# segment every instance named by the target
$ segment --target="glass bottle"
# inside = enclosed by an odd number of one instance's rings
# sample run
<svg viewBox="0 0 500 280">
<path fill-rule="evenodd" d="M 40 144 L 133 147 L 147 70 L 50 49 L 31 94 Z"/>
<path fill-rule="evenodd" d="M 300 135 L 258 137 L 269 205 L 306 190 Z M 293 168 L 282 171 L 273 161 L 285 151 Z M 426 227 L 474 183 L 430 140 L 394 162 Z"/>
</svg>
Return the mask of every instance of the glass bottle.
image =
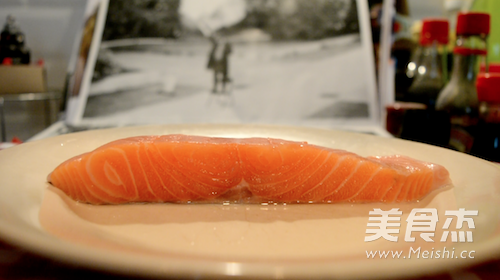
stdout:
<svg viewBox="0 0 500 280">
<path fill-rule="evenodd" d="M 449 32 L 449 25 L 447 19 L 424 19 L 422 23 L 422 29 L 419 42 L 419 49 L 415 52 L 420 53 L 420 57 L 417 63 L 409 63 L 407 69 L 407 75 L 413 71 L 414 76 L 414 80 L 407 93 L 406 100 L 412 102 L 424 103 L 430 109 L 434 109 L 436 100 L 438 95 L 445 85 L 446 81 L 443 71 L 446 66 L 446 60 L 441 59 L 446 57 L 446 45 L 448 44 Z M 443 51 L 442 55 L 439 54 L 439 46 Z"/>
<path fill-rule="evenodd" d="M 479 73 L 476 84 L 479 104 L 479 111 L 480 117 L 476 136 L 471 150 L 471 154 L 491 161 L 500 162 L 500 73 Z"/>
<path fill-rule="evenodd" d="M 393 2 L 395 10 L 395 13 L 393 19 L 392 34 L 393 42 L 391 46 L 390 56 L 394 61 L 395 71 L 394 75 L 395 81 L 394 87 L 396 100 L 400 101 L 404 101 L 404 97 L 413 80 L 412 78 L 408 78 L 406 74 L 406 66 L 410 61 L 412 52 L 416 47 L 416 42 L 412 39 L 411 29 L 412 19 L 411 21 L 409 6 L 406 0 L 397 0 Z"/>
<path fill-rule="evenodd" d="M 483 13 L 459 13 L 457 18 L 456 33 L 457 38 L 454 49 L 454 62 L 450 81 L 439 94 L 436 104 L 436 110 L 445 111 L 450 115 L 451 128 L 449 146 L 454 149 L 464 152 L 470 152 L 474 139 L 475 132 L 479 117 L 477 93 L 475 84 L 480 60 L 483 60 L 487 69 L 488 65 L 486 61 L 486 39 L 490 29 L 490 18 L 489 14 Z"/>
<path fill-rule="evenodd" d="M 418 65 L 420 65 L 420 61 L 422 54 L 422 49 L 418 46 L 413 52 L 410 58 L 410 60 L 406 68 L 406 77 L 410 80 L 411 80 L 410 86 L 412 84 L 417 72 Z"/>
</svg>

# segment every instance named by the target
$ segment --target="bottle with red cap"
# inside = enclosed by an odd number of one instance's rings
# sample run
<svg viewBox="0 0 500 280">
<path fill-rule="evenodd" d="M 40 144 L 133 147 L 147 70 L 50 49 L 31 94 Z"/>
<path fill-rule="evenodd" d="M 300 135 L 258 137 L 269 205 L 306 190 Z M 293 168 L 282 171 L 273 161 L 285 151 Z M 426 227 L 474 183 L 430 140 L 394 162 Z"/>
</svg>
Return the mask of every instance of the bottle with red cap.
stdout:
<svg viewBox="0 0 500 280">
<path fill-rule="evenodd" d="M 436 109 L 447 112 L 450 116 L 451 128 L 449 146 L 454 149 L 464 152 L 470 152 L 472 147 L 479 117 L 478 103 L 476 87 L 476 79 L 478 71 L 479 63 L 484 62 L 487 70 L 488 66 L 486 59 L 487 49 L 486 40 L 490 30 L 490 16 L 486 13 L 459 13 L 457 19 L 456 32 L 457 40 L 453 51 L 454 55 L 454 62 L 450 81 L 440 93 L 436 103 Z"/>
<path fill-rule="evenodd" d="M 478 126 L 477 134 L 472 147 L 471 154 L 491 161 L 500 162 L 500 73 L 480 73 L 478 76 L 476 85 L 479 104 L 479 112 L 480 118 Z"/>
<path fill-rule="evenodd" d="M 446 45 L 448 44 L 449 32 L 449 24 L 447 19 L 429 18 L 422 21 L 422 29 L 419 42 L 419 47 L 416 52 L 420 54 L 420 58 L 415 62 L 409 62 L 407 69 L 407 75 L 413 74 L 414 80 L 406 95 L 406 101 L 422 103 L 426 105 L 429 109 L 434 109 L 436 100 L 440 92 L 446 83 L 445 73 L 446 67 Z M 438 52 L 440 47 L 443 51 L 442 55 Z"/>
</svg>

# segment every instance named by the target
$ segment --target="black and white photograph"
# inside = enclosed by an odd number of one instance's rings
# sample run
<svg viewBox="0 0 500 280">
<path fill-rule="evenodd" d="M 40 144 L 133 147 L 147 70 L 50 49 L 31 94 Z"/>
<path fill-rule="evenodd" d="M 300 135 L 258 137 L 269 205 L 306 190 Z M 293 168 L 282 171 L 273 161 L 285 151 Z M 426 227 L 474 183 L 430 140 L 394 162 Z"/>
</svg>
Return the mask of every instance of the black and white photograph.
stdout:
<svg viewBox="0 0 500 280">
<path fill-rule="evenodd" d="M 67 77 L 66 100 L 63 100 L 63 108 L 66 112 L 66 122 L 70 124 L 75 124 L 80 121 L 88 96 L 91 79 L 98 52 L 108 4 L 107 0 L 90 0 L 86 2 L 83 20 L 83 24 L 77 34 L 75 42 L 73 47 L 74 51 L 69 63 Z"/>
<path fill-rule="evenodd" d="M 158 0 L 136 1 L 110 0 L 99 51 L 81 122 L 94 125 L 125 125 L 151 123 L 180 123 L 203 122 L 301 124 L 331 125 L 346 122 L 372 121 L 376 116 L 374 72 L 370 53 L 371 49 L 364 46 L 370 39 L 362 35 L 358 12 L 362 10 L 356 0 L 220 0 L 214 1 L 192 0 Z"/>
</svg>

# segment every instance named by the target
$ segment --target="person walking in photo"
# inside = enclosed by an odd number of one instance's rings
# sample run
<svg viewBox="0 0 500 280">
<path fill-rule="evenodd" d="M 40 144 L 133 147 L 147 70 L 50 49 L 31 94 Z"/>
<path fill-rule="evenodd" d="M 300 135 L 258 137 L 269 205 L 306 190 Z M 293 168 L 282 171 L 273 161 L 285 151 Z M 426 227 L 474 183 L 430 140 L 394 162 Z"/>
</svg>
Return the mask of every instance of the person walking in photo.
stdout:
<svg viewBox="0 0 500 280">
<path fill-rule="evenodd" d="M 215 36 L 211 36 L 210 39 L 212 46 L 209 56 L 207 68 L 213 70 L 214 76 L 212 93 L 225 93 L 227 83 L 231 82 L 231 78 L 229 76 L 229 71 L 228 67 L 229 61 L 229 56 L 232 51 L 232 47 L 230 43 L 222 39 Z M 218 86 L 220 85 L 221 89 L 222 90 L 218 91 Z"/>
</svg>

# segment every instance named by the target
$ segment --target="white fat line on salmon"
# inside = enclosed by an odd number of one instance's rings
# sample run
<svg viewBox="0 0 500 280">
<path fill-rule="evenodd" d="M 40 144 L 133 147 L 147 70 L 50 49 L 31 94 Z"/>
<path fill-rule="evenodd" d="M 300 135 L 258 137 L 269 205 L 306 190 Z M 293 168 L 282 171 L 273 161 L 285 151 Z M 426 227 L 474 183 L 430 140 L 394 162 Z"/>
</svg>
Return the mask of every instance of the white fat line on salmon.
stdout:
<svg viewBox="0 0 500 280">
<path fill-rule="evenodd" d="M 155 167 L 155 164 L 154 164 L 152 159 L 151 159 L 149 150 L 147 148 L 145 152 L 146 157 L 148 160 L 153 171 L 156 175 L 160 182 L 163 190 L 164 190 L 171 195 L 177 199 L 179 199 L 179 197 L 178 197 L 171 192 L 166 186 L 165 183 Z"/>
<path fill-rule="evenodd" d="M 323 165 L 329 160 L 333 153 L 329 153 L 328 155 L 314 172 L 310 173 L 310 175 L 297 184 L 292 188 L 283 192 L 278 194 L 278 195 L 282 195 L 288 193 L 289 193 L 298 188 L 305 185 L 309 179 L 315 175 L 320 170 L 322 165 Z M 323 180 L 312 188 L 311 188 L 305 192 L 302 196 L 306 194 L 311 192 L 312 190 L 321 185 L 324 180 L 323 178 Z M 320 156 L 323 152 L 322 150 L 314 160 L 314 162 L 310 164 L 306 167 L 302 169 L 302 170 L 306 169 L 314 163 Z M 294 177 L 298 177 L 298 174 L 295 176 Z"/>
<path fill-rule="evenodd" d="M 336 163 L 335 164 L 335 165 L 325 177 L 315 186 L 304 193 L 303 196 L 311 192 L 323 184 L 334 172 L 339 167 L 341 162 L 346 158 L 346 155 L 343 155 L 338 158 Z M 335 190 L 333 190 L 333 191 L 322 198 L 323 199 L 334 193 Z"/>
<path fill-rule="evenodd" d="M 354 169 L 343 181 L 337 189 L 332 192 L 333 193 L 331 194 L 336 193 L 345 186 L 345 185 L 354 175 L 358 170 L 363 163 L 364 162 L 358 162 L 358 163 Z"/>
<path fill-rule="evenodd" d="M 476 250 L 464 250 L 457 252 L 454 247 L 451 250 L 445 247 L 441 249 L 432 248 L 429 250 L 425 250 L 420 247 L 416 248 L 410 247 L 408 252 L 401 250 L 366 250 L 365 252 L 368 259 L 475 259 Z"/>
<path fill-rule="evenodd" d="M 123 199 L 128 199 L 123 195 L 120 195 L 120 193 L 116 193 L 109 188 L 106 187 L 99 183 L 99 180 L 95 177 L 91 167 L 92 162 L 95 155 L 95 154 L 90 153 L 85 165 L 85 168 L 89 177 L 91 182 L 98 188 L 105 193 L 112 197 L 117 197 Z M 123 192 L 124 195 L 126 192 Z"/>
<path fill-rule="evenodd" d="M 152 165 L 159 168 L 164 172 L 170 176 L 176 183 L 177 181 L 177 186 L 182 190 L 186 191 L 187 193 L 191 193 L 196 195 L 199 197 L 203 197 L 203 195 L 195 191 L 191 188 L 189 188 L 181 182 L 178 180 L 177 176 L 174 176 L 173 172 L 176 172 L 181 175 L 187 178 L 191 177 L 189 175 L 184 173 L 174 164 L 166 159 L 161 152 L 157 146 L 152 147 L 156 149 L 158 156 L 158 158 L 168 165 L 169 168 L 165 168 L 166 166 L 162 164 L 158 164 Z M 207 186 L 207 184 L 202 183 L 197 180 L 193 180 L 202 185 Z M 183 199 L 175 195 L 173 196 L 177 197 L 179 200 L 183 200 Z M 163 184 L 163 179 L 162 182 Z"/>
<path fill-rule="evenodd" d="M 212 195 L 218 195 L 222 194 L 228 190 L 227 188 L 211 185 L 198 179 L 190 174 L 183 171 L 185 170 L 184 165 L 180 160 L 180 159 L 185 157 L 180 157 L 176 155 L 176 151 L 177 147 L 172 148 L 172 153 L 177 161 L 175 164 L 169 161 L 162 154 L 157 146 L 154 146 L 159 153 L 160 158 L 171 165 L 171 168 L 175 168 L 176 171 L 183 176 L 204 187 L 210 189 L 216 189 L 218 190 L 212 191 Z M 194 194 L 202 198 L 204 197 L 204 193 L 200 193 L 196 188 L 189 188 L 189 185 L 180 185 L 185 189 Z M 194 149 L 190 151 L 188 158 L 193 158 L 196 150 Z M 175 181 L 181 184 L 176 176 Z M 173 176 L 170 172 L 169 175 Z"/>
<path fill-rule="evenodd" d="M 375 172 L 373 172 L 369 179 L 365 182 L 365 183 L 355 194 L 350 197 L 345 200 L 348 201 L 353 198 L 359 195 L 373 179 L 383 168 L 381 165 Z"/>
<path fill-rule="evenodd" d="M 400 193 L 396 199 L 396 201 L 404 201 L 408 196 L 409 191 L 416 185 L 417 181 L 417 179 L 413 178 L 413 174 L 407 177 L 408 178 L 405 182 L 406 184 L 403 186 L 408 186 L 404 189 L 404 193 Z M 408 184 L 408 179 L 413 179 Z M 400 199 L 399 200 L 399 195 L 402 195 Z"/>
<path fill-rule="evenodd" d="M 67 164 L 60 167 L 65 171 L 59 173 L 59 180 L 62 180 L 67 184 L 65 185 L 69 187 L 67 189 L 70 194 L 74 194 L 76 196 L 77 193 L 81 193 L 84 198 L 85 196 L 81 190 L 71 183 L 72 182 L 70 174 L 68 170 L 68 166 Z M 71 182 L 69 183 L 67 183 L 67 182 Z"/>
<path fill-rule="evenodd" d="M 70 182 L 74 182 L 75 189 L 77 189 L 83 196 L 86 200 L 91 201 L 91 198 L 95 198 L 92 194 L 90 190 L 87 188 L 84 189 L 76 186 L 78 186 L 78 182 L 77 177 L 79 172 L 74 170 L 70 169 L 66 166 L 66 173 L 69 177 Z M 99 200 L 101 199 L 96 199 Z M 90 200 L 89 198 L 90 196 Z"/>
<path fill-rule="evenodd" d="M 89 193 L 94 199 L 95 201 L 99 201 L 107 203 L 111 202 L 110 201 L 106 199 L 99 196 L 96 192 L 100 191 L 98 190 L 100 189 L 93 184 L 90 184 L 87 189 Z M 84 169 L 79 169 L 76 171 L 78 176 L 81 180 L 83 182 L 85 182 L 85 175 L 87 175 L 83 173 Z"/>
<path fill-rule="evenodd" d="M 161 201 L 161 199 L 156 195 L 152 189 L 151 185 L 148 178 L 147 174 L 141 159 L 141 153 L 140 155 L 141 148 L 144 148 L 145 150 L 145 146 L 144 143 L 141 143 L 137 149 L 136 152 L 136 156 L 138 160 L 139 166 L 141 170 L 144 177 L 145 183 L 146 181 L 148 191 L 159 201 Z M 147 153 L 145 152 L 144 153 L 147 157 Z"/>
<path fill-rule="evenodd" d="M 429 187 L 430 185 L 430 187 L 435 189 L 435 187 L 434 174 L 432 173 L 430 174 L 428 174 L 430 175 L 426 177 L 428 177 L 425 181 L 426 185 L 427 183 Z M 424 189 L 424 186 L 420 186 L 418 189 L 417 195 L 418 194 L 420 194 L 422 190 L 423 187 Z M 427 192 L 430 190 L 426 190 Z"/>
<path fill-rule="evenodd" d="M 382 201 L 386 202 L 386 198 L 388 194 L 389 194 L 393 187 L 394 188 L 398 182 L 394 179 L 391 185 L 385 188 L 385 190 L 383 194 L 381 194 L 381 201 Z M 379 185 L 375 191 L 372 193 L 379 193 L 380 189 L 384 187 L 386 185 L 380 184 Z M 381 166 L 381 171 L 384 167 L 385 166 Z M 395 198 L 393 201 L 390 202 L 394 202 Z"/>
<path fill-rule="evenodd" d="M 135 176 L 135 174 L 131 165 L 130 159 L 129 159 L 127 154 L 123 149 L 117 148 L 116 148 L 122 155 L 126 163 L 128 170 L 130 174 L 131 178 L 134 188 L 135 192 L 135 196 L 134 199 L 138 199 L 139 197 L 139 189 L 137 184 L 137 180 Z"/>
<path fill-rule="evenodd" d="M 415 193 L 417 188 L 419 188 L 419 187 L 422 182 L 422 181 L 426 181 L 429 176 L 423 175 L 416 179 L 413 186 L 412 184 L 410 191 L 409 189 L 407 192 L 407 194 L 405 198 L 404 197 L 405 202 L 408 198 L 409 197 L 413 197 L 413 196 Z"/>
<path fill-rule="evenodd" d="M 432 174 L 431 174 L 432 176 L 421 176 L 418 181 L 418 184 L 414 188 L 409 195 L 411 197 L 415 197 L 415 194 L 419 192 L 422 186 L 420 185 L 426 182 L 434 175 Z M 405 199 L 407 199 L 406 197 Z"/>
<path fill-rule="evenodd" d="M 131 177 L 131 180 L 134 188 L 135 196 L 133 199 L 137 199 L 139 196 L 139 191 L 137 186 L 135 177 L 131 167 L 130 162 L 127 156 L 127 155 L 123 149 L 116 148 L 112 147 L 114 148 L 110 148 L 110 150 L 114 150 L 118 152 L 123 158 L 128 170 Z M 126 186 L 123 182 L 119 176 L 118 177 L 125 188 Z"/>
<path fill-rule="evenodd" d="M 399 189 L 397 193 L 392 201 L 386 201 L 389 202 L 393 202 L 398 201 L 398 198 L 405 185 L 405 180 L 399 180 L 394 179 L 394 181 L 391 187 L 387 188 L 386 192 L 382 196 L 382 200 L 385 201 L 387 196 L 394 187 L 400 186 Z"/>
<path fill-rule="evenodd" d="M 291 177 L 276 181 L 272 183 L 268 183 L 254 184 L 255 185 L 267 185 L 272 186 L 270 185 L 275 185 L 289 181 L 290 181 L 300 176 L 300 172 L 293 172 L 295 173 Z M 311 160 L 309 160 L 307 164 L 302 170 L 306 169 L 315 163 L 322 154 L 325 151 L 321 151 Z M 302 162 L 306 156 L 305 154 L 302 158 L 295 163 L 295 167 L 296 166 L 302 163 Z M 278 192 L 274 195 L 281 195 L 288 192 L 288 190 L 285 191 L 279 194 Z M 327 159 L 322 163 L 324 163 L 330 158 L 331 154 L 328 155 Z M 300 184 L 298 184 L 295 188 L 300 186 Z M 237 148 L 238 152 L 239 154 L 239 148 L 238 150 Z M 241 158 L 240 156 L 240 160 L 241 162 Z M 307 180 L 309 177 L 305 179 Z M 293 167 L 289 168 L 292 169 Z M 242 166 L 244 165 L 239 165 Z"/>
<path fill-rule="evenodd" d="M 413 177 L 415 176 L 411 175 L 407 178 L 412 178 L 412 180 L 408 186 L 405 190 L 404 195 L 398 200 L 401 201 L 405 201 L 409 195 L 411 190 L 416 186 L 418 185 L 418 180 L 421 178 L 415 178 Z"/>
<path fill-rule="evenodd" d="M 280 142 L 277 143 L 279 144 L 274 144 L 272 140 L 270 139 L 272 138 L 267 138 L 273 149 L 278 148 L 280 144 Z M 283 152 L 282 154 L 281 150 L 278 149 L 278 152 L 281 159 L 281 162 L 284 162 Z"/>
</svg>

